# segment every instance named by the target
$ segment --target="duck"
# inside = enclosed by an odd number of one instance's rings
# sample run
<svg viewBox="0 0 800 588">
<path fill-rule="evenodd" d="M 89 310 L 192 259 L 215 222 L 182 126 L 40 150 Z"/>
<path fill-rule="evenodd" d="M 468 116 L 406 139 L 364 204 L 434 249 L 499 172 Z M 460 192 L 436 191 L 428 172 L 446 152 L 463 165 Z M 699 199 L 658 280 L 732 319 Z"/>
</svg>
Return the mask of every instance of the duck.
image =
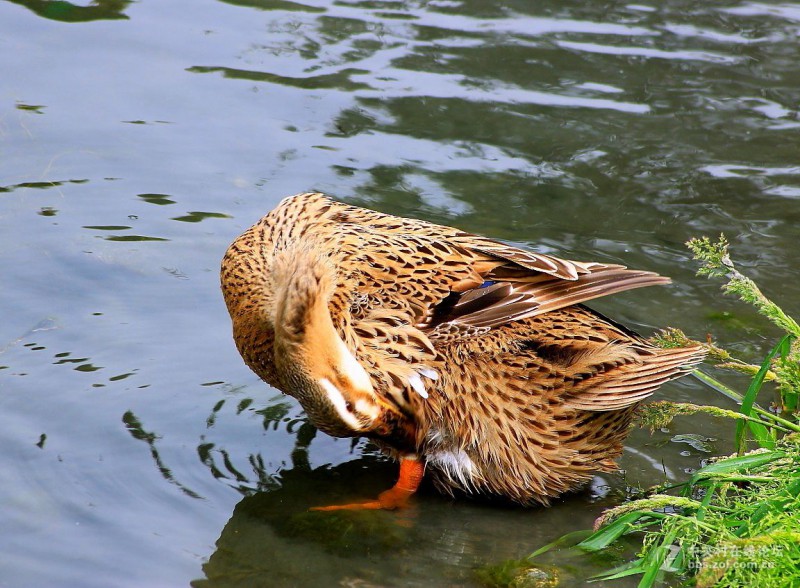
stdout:
<svg viewBox="0 0 800 588">
<path fill-rule="evenodd" d="M 527 506 L 547 505 L 559 495 L 582 488 L 597 472 L 614 472 L 638 406 L 663 384 L 689 372 L 707 353 L 700 345 L 660 349 L 629 329 L 583 305 L 586 301 L 636 288 L 670 283 L 669 278 L 616 264 L 572 261 L 514 246 L 460 229 L 348 205 L 316 191 L 289 196 L 229 245 L 221 264 L 221 289 L 232 323 L 233 340 L 245 363 L 268 385 L 296 398 L 314 427 L 334 437 L 365 437 L 401 464 L 397 483 L 374 499 L 319 509 L 393 509 L 406 506 L 425 477 L 444 493 L 493 497 Z"/>
</svg>

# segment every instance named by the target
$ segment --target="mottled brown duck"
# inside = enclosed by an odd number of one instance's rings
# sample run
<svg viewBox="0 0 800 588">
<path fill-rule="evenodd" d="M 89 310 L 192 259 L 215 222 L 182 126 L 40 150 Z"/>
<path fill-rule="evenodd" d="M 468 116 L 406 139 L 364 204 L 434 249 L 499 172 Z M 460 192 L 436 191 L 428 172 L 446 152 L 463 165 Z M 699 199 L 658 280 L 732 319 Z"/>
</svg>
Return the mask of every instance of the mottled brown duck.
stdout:
<svg viewBox="0 0 800 588">
<path fill-rule="evenodd" d="M 581 304 L 587 300 L 635 288 L 668 283 L 668 278 L 614 264 L 570 261 L 518 248 L 450 227 L 389 215 L 340 203 L 318 193 L 305 193 L 287 198 L 231 244 L 222 262 L 221 284 L 232 322 L 234 340 L 246 364 L 268 384 L 296 398 L 315 427 L 335 437 L 367 437 L 401 462 L 399 482 L 375 500 L 343 508 L 392 508 L 404 505 L 428 469 L 440 489 L 499 496 L 526 505 L 543 502 L 586 483 L 594 472 L 614 470 L 637 405 L 662 384 L 680 376 L 705 356 L 702 347 L 661 349 Z"/>
</svg>

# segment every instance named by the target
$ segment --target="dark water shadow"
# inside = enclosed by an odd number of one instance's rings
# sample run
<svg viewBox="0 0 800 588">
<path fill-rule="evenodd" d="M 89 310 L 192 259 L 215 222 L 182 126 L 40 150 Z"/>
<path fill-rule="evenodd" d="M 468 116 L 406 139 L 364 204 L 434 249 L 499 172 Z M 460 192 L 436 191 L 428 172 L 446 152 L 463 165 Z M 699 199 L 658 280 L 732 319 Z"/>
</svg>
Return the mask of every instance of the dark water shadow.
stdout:
<svg viewBox="0 0 800 588">
<path fill-rule="evenodd" d="M 400 511 L 310 511 L 309 507 L 357 502 L 373 498 L 396 481 L 398 466 L 380 455 L 372 445 L 353 444 L 354 459 L 343 464 L 311 467 L 309 449 L 317 433 L 293 404 L 278 396 L 258 411 L 267 434 L 291 435 L 295 442 L 288 461 L 277 468 L 258 453 L 248 456 L 249 471 L 234 465 L 238 460 L 221 447 L 208 443 L 197 448 L 201 460 L 215 478 L 242 494 L 202 569 L 205 577 L 191 582 L 194 588 L 215 588 L 241 586 L 486 586 L 481 581 L 482 570 L 494 571 L 498 566 L 519 565 L 520 559 L 569 530 L 588 528 L 604 505 L 619 502 L 618 493 L 612 492 L 599 499 L 588 490 L 562 498 L 551 508 L 522 508 L 502 502 L 440 495 L 427 479 L 409 507 Z M 560 554 L 541 563 L 559 577 L 563 585 L 577 585 L 590 575 L 617 564 L 606 559 L 594 561 L 582 554 Z M 235 412 L 252 414 L 252 399 L 239 399 Z M 212 428 L 227 401 L 219 401 L 206 422 Z"/>
<path fill-rule="evenodd" d="M 314 504 L 333 503 L 354 495 L 373 496 L 390 485 L 395 468 L 392 464 L 372 458 L 362 458 L 334 467 L 325 466 L 312 470 L 301 466 L 282 471 L 275 479 L 278 485 L 275 489 L 246 496 L 238 503 L 216 542 L 215 550 L 203 566 L 204 579 L 191 582 L 193 587 L 250 586 L 296 586 L 337 585 L 359 568 L 379 559 L 383 569 L 392 555 L 408 551 L 415 543 L 418 532 L 412 522 L 414 509 L 400 514 L 374 511 L 348 511 L 333 513 L 314 512 L 307 510 Z M 377 569 L 371 575 L 381 574 Z"/>
<path fill-rule="evenodd" d="M 47 19 L 61 22 L 74 23 L 87 22 L 101 20 L 109 20 L 130 19 L 123 11 L 131 4 L 133 0 L 94 0 L 89 6 L 82 6 L 62 0 L 7 0 L 10 2 L 27 8 L 39 16 Z"/>
<path fill-rule="evenodd" d="M 488 586 L 482 579 L 512 565 L 524 574 L 542 570 L 565 586 L 580 585 L 591 575 L 619 564 L 619 559 L 605 555 L 593 558 L 574 550 L 552 554 L 533 563 L 524 559 L 526 555 L 563 533 L 554 529 L 554 519 L 571 519 L 577 525 L 589 526 L 575 520 L 585 518 L 587 497 L 584 493 L 568 497 L 552 509 L 537 508 L 529 509 L 476 500 L 453 500 L 436 493 L 431 486 L 425 486 L 407 509 L 399 511 L 347 511 L 321 512 L 309 511 L 309 506 L 342 503 L 375 496 L 394 482 L 397 466 L 374 456 L 364 456 L 346 463 L 312 469 L 301 463 L 274 476 L 275 488 L 246 495 L 235 507 L 202 571 L 206 577 L 190 583 L 195 588 L 217 588 L 239 586 L 363 586 Z"/>
<path fill-rule="evenodd" d="M 308 450 L 318 431 L 302 416 L 293 414 L 289 403 L 279 400 L 257 411 L 262 418 L 265 431 L 287 433 L 295 437 L 295 444 L 290 456 L 291 466 L 271 473 L 261 454 L 249 455 L 250 471 L 247 475 L 235 467 L 227 451 L 211 444 L 201 445 L 198 450 L 201 460 L 216 478 L 239 491 L 244 497 L 237 505 L 216 542 L 215 550 L 203 566 L 204 579 L 191 582 L 193 587 L 250 586 L 325 586 L 348 582 L 353 570 L 378 558 L 383 562 L 370 575 L 381 575 L 391 554 L 405 552 L 414 545 L 417 528 L 413 523 L 418 509 L 413 506 L 400 513 L 381 511 L 349 511 L 326 513 L 309 511 L 312 506 L 350 502 L 373 497 L 393 484 L 398 466 L 374 454 L 365 454 L 351 461 L 334 466 L 310 467 Z M 220 401 L 214 408 L 207 422 L 212 427 L 224 403 Z M 248 409 L 252 401 L 246 399 L 239 402 L 236 410 L 239 414 Z"/>
<path fill-rule="evenodd" d="M 352 91 L 362 89 L 371 89 L 369 85 L 361 82 L 353 81 L 350 76 L 363 75 L 370 73 L 363 69 L 347 68 L 332 74 L 313 75 L 304 77 L 294 76 L 284 76 L 267 72 L 226 67 L 192 66 L 186 69 L 192 73 L 220 73 L 226 78 L 237 80 L 245 80 L 255 82 L 263 82 L 283 85 L 288 87 L 312 90 L 335 89 L 345 91 Z"/>
<path fill-rule="evenodd" d="M 283 0 L 220 0 L 223 2 L 231 5 L 268 11 L 273 10 L 291 11 L 315 13 L 321 13 L 325 12 L 325 8 L 311 6 L 300 3 Z"/>
</svg>

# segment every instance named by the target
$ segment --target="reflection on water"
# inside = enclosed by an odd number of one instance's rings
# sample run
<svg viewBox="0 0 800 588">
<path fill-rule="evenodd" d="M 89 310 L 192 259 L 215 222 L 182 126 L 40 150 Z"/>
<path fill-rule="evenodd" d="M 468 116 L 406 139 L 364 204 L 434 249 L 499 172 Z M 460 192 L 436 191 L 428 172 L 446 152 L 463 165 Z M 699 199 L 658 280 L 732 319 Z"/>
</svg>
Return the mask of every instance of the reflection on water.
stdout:
<svg viewBox="0 0 800 588">
<path fill-rule="evenodd" d="M 138 194 L 137 196 L 146 202 L 153 204 L 160 205 L 166 205 L 175 204 L 176 202 L 170 195 L 164 194 Z"/>
<path fill-rule="evenodd" d="M 690 416 L 653 435 L 634 430 L 622 461 L 626 473 L 597 479 L 593 488 L 546 509 L 523 510 L 442 496 L 424 488 L 409 514 L 377 513 L 362 520 L 310 517 L 308 506 L 367 498 L 391 485 L 397 472 L 367 444 L 316 435 L 293 400 L 278 396 L 245 369 L 230 339 L 230 324 L 218 291 L 218 263 L 229 242 L 289 194 L 317 188 L 354 204 L 455 226 L 565 257 L 619 263 L 672 276 L 672 286 L 600 300 L 598 309 L 645 333 L 672 324 L 702 338 L 707 332 L 755 362 L 775 343 L 755 313 L 720 295 L 718 284 L 697 280 L 683 244 L 689 237 L 726 231 L 740 264 L 792 315 L 800 315 L 797 257 L 792 248 L 800 221 L 798 8 L 796 4 L 716 0 L 698 3 L 441 0 L 235 0 L 211 2 L 0 0 L 0 73 L 0 270 L 0 542 L 2 582 L 19 587 L 185 585 L 190 577 L 219 587 L 247 577 L 255 585 L 456 586 L 475 584 L 475 567 L 521 557 L 570 530 L 589 527 L 602 508 L 622 500 L 627 488 L 679 480 L 714 452 L 727 452 L 732 434 L 726 424 Z M 552 559 L 567 586 L 614 564 L 559 552 Z M 724 402 L 688 379 L 665 388 L 659 397 L 699 403 Z M 745 378 L 725 380 L 741 390 Z"/>
<path fill-rule="evenodd" d="M 216 218 L 227 219 L 232 218 L 231 216 L 226 214 L 213 212 L 192 211 L 183 216 L 173 218 L 173 220 L 184 222 L 198 223 L 206 219 Z"/>
<path fill-rule="evenodd" d="M 366 492 L 378 492 L 384 489 L 376 472 L 384 473 L 384 481 L 391 479 L 390 466 L 362 458 L 331 468 L 326 466 L 315 470 L 295 466 L 280 473 L 278 488 L 250 495 L 239 502 L 216 543 L 216 549 L 202 569 L 207 580 L 192 582 L 193 586 L 232 586 L 242 582 L 257 585 L 289 586 L 301 584 L 318 585 L 341 585 L 343 580 L 358 578 L 380 582 L 386 575 L 387 564 L 393 568 L 414 555 L 407 553 L 419 540 L 413 509 L 401 515 L 387 512 L 350 512 L 333 516 L 308 510 L 308 498 L 314 496 L 319 500 L 330 499 L 337 491 L 345 493 L 354 486 Z"/>
<path fill-rule="evenodd" d="M 228 4 L 262 10 L 298 11 L 316 13 L 325 13 L 325 8 L 284 0 L 220 0 Z"/>
<path fill-rule="evenodd" d="M 584 508 L 598 501 L 613 505 L 623 490 L 619 480 L 612 482 L 616 488 L 609 493 L 606 481 L 596 483 L 594 488 L 564 498 L 552 509 L 525 509 L 504 504 L 442 497 L 426 483 L 407 509 L 396 511 L 354 511 L 312 512 L 310 506 L 346 503 L 374 496 L 391 486 L 397 474 L 397 465 L 379 456 L 376 449 L 362 446 L 357 458 L 334 466 L 327 464 L 313 468 L 309 460 L 309 448 L 317 432 L 290 401 L 277 397 L 257 412 L 268 435 L 285 431 L 295 439 L 289 462 L 271 470 L 259 453 L 247 457 L 247 469 L 233 464 L 243 459 L 210 442 L 198 445 L 198 455 L 213 477 L 235 489 L 245 497 L 237 504 L 202 569 L 206 579 L 191 582 L 196 588 L 244 585 L 287 586 L 481 585 L 475 570 L 513 555 L 517 558 L 532 550 L 531 536 L 549 536 L 548 516 L 560 510 L 582 518 L 588 526 L 592 510 Z M 576 582 L 602 569 L 608 563 L 583 561 L 577 553 L 562 554 L 558 565 L 574 559 L 572 566 L 558 572 L 565 581 Z M 156 437 L 136 425 L 137 437 L 148 441 L 159 469 L 172 482 L 152 443 Z M 227 402 L 223 398 L 214 407 L 206 422 L 212 429 Z M 235 406 L 237 416 L 252 409 L 252 400 L 244 397 Z M 531 525 L 542 526 L 538 532 Z"/>
<path fill-rule="evenodd" d="M 278 397 L 272 399 L 268 405 L 257 410 L 251 408 L 253 398 L 243 398 L 237 403 L 235 414 L 239 416 L 246 411 L 253 412 L 262 418 L 262 426 L 266 432 L 280 430 L 294 438 L 294 446 L 289 457 L 295 469 L 309 470 L 308 451 L 309 445 L 316 435 L 317 431 L 297 409 L 296 405 Z M 201 461 L 209 470 L 215 479 L 223 481 L 243 495 L 279 488 L 280 484 L 276 478 L 278 471 L 268 471 L 263 457 L 259 454 L 250 454 L 247 459 L 250 471 L 244 473 L 233 465 L 233 460 L 228 450 L 216 447 L 214 443 L 202 442 L 196 450 Z M 206 424 L 209 429 L 215 425 L 218 416 L 226 404 L 226 400 L 222 399 L 214 405 L 211 413 L 206 420 Z M 229 394 L 237 392 L 234 390 L 228 390 Z"/>
<path fill-rule="evenodd" d="M 5 192 L 10 192 L 16 190 L 29 188 L 32 189 L 44 189 L 62 186 L 67 183 L 74 184 L 80 184 L 89 181 L 85 179 L 72 179 L 74 180 L 37 182 L 24 182 L 17 184 L 5 186 L 0 186 L 0 193 Z"/>
<path fill-rule="evenodd" d="M 86 6 L 61 0 L 7 0 L 7 1 L 24 6 L 39 16 L 52 20 L 70 23 L 79 23 L 99 20 L 128 19 L 124 13 L 125 9 L 131 4 L 133 0 L 93 0 L 91 4 Z"/>
<path fill-rule="evenodd" d="M 134 439 L 145 442 L 149 447 L 151 455 L 158 470 L 164 479 L 178 487 L 185 494 L 193 498 L 203 498 L 201 496 L 178 481 L 175 478 L 171 470 L 164 463 L 156 446 L 158 436 L 154 433 L 146 431 L 137 417 L 131 411 L 127 411 L 122 418 L 124 424 L 128 431 Z"/>
</svg>

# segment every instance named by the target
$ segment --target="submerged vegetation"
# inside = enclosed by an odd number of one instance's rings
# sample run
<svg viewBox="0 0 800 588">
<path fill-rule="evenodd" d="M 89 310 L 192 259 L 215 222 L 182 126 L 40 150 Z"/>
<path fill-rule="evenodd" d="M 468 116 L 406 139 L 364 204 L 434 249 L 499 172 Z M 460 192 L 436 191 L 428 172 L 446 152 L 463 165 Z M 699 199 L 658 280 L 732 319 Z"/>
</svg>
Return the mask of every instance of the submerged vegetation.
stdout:
<svg viewBox="0 0 800 588">
<path fill-rule="evenodd" d="M 694 372 L 697 377 L 741 406 L 738 411 L 686 403 L 655 402 L 642 408 L 639 424 L 653 429 L 665 427 L 677 416 L 701 412 L 718 417 L 735 419 L 736 455 L 712 459 L 685 483 L 653 487 L 646 496 L 606 511 L 596 522 L 594 533 L 573 532 L 525 558 L 530 563 L 547 551 L 582 538 L 574 547 L 585 552 L 605 554 L 626 535 L 641 538 L 641 548 L 636 558 L 596 576 L 594 580 L 610 580 L 640 574 L 639 588 L 651 587 L 668 580 L 670 584 L 692 585 L 703 588 L 739 586 L 780 587 L 800 585 L 800 414 L 797 407 L 800 390 L 800 326 L 777 305 L 766 297 L 753 281 L 739 272 L 729 257 L 727 240 L 722 235 L 716 243 L 706 238 L 690 240 L 687 245 L 703 265 L 698 274 L 727 279 L 723 289 L 750 304 L 785 333 L 759 366 L 748 364 L 708 341 L 709 357 L 721 367 L 752 375 L 751 383 L 743 395 L 701 371 Z M 662 346 L 682 346 L 691 342 L 682 332 L 671 328 L 654 338 Z M 765 382 L 775 386 L 775 397 L 765 407 L 756 402 Z M 510 586 L 514 584 L 495 581 L 492 586 Z"/>
</svg>

